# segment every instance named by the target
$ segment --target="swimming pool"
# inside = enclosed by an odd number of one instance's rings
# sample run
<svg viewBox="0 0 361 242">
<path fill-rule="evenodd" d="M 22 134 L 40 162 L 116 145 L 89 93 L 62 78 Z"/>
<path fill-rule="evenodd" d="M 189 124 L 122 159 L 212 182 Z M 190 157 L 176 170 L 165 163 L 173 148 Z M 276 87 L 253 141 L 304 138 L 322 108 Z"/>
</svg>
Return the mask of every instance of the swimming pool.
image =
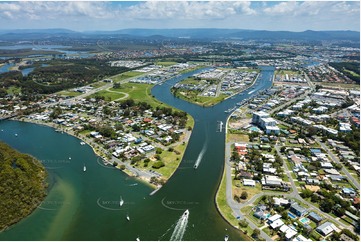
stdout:
<svg viewBox="0 0 361 242">
<path fill-rule="evenodd" d="M 292 214 L 294 213 L 288 212 L 288 216 L 293 219 L 297 218 L 296 217 L 296 215 Z"/>
<path fill-rule="evenodd" d="M 303 224 L 308 224 L 310 221 L 311 220 L 305 217 L 301 218 L 299 221 Z"/>
<path fill-rule="evenodd" d="M 253 126 L 249 128 L 249 130 L 254 132 L 258 132 L 261 130 L 257 127 Z"/>
</svg>

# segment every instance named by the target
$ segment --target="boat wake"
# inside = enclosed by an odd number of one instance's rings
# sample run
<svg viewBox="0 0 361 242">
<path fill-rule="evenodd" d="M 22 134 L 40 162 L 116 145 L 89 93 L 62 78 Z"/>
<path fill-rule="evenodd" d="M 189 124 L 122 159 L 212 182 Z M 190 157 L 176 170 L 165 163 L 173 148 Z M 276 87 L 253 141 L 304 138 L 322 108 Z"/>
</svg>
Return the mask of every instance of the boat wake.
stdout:
<svg viewBox="0 0 361 242">
<path fill-rule="evenodd" d="M 189 214 L 189 210 L 186 210 L 178 221 L 176 225 L 174 230 L 170 239 L 170 241 L 180 241 L 182 240 L 187 227 Z"/>
<path fill-rule="evenodd" d="M 203 147 L 197 158 L 197 159 L 194 165 L 194 169 L 197 169 L 204 155 L 207 148 L 207 144 L 206 146 L 207 143 L 204 143 Z"/>
</svg>

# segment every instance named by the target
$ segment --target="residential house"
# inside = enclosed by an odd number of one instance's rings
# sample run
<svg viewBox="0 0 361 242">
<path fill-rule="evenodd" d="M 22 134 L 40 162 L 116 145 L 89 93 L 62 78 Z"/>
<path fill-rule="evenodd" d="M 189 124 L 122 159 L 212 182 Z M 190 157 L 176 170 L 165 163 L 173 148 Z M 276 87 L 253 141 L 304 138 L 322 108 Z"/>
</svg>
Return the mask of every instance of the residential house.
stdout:
<svg viewBox="0 0 361 242">
<path fill-rule="evenodd" d="M 247 179 L 243 179 L 243 184 L 244 186 L 248 186 L 255 187 L 256 185 L 256 184 L 255 180 Z"/>
<path fill-rule="evenodd" d="M 321 216 L 314 212 L 310 212 L 308 215 L 308 218 L 315 222 L 315 223 L 319 224 L 323 219 Z"/>
<path fill-rule="evenodd" d="M 291 205 L 290 209 L 290 213 L 291 212 L 300 217 L 305 215 L 308 212 L 307 209 L 304 208 L 297 203 L 295 202 Z"/>
<path fill-rule="evenodd" d="M 324 236 L 326 236 L 331 233 L 335 231 L 338 231 L 338 229 L 333 223 L 329 222 L 325 222 L 325 223 L 317 227 L 316 230 L 318 232 Z"/>
</svg>

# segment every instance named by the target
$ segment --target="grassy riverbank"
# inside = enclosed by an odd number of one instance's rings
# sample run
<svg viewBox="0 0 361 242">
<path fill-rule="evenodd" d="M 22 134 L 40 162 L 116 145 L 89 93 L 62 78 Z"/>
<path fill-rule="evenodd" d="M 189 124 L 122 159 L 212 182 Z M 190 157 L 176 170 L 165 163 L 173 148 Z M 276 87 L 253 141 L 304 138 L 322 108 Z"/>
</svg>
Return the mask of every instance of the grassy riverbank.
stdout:
<svg viewBox="0 0 361 242">
<path fill-rule="evenodd" d="M 241 228 L 238 223 L 240 222 L 234 217 L 232 210 L 229 206 L 227 202 L 226 191 L 226 172 L 224 168 L 224 170 L 221 182 L 216 195 L 216 205 L 218 210 L 222 216 L 229 224 L 238 229 L 244 233 L 242 235 L 244 240 L 249 241 L 250 241 L 254 240 L 250 237 L 247 235 L 252 233 L 252 229 L 248 226 L 245 228 Z"/>
</svg>

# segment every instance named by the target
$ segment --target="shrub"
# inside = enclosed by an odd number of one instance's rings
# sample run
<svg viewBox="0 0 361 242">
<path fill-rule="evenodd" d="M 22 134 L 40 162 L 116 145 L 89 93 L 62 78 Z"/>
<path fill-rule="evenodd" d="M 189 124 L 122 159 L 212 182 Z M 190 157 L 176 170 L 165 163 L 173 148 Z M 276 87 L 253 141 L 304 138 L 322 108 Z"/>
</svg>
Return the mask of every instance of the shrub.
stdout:
<svg viewBox="0 0 361 242">
<path fill-rule="evenodd" d="M 159 161 L 155 162 L 152 166 L 152 168 L 157 169 L 158 169 L 162 167 L 166 165 L 161 161 Z"/>
</svg>

